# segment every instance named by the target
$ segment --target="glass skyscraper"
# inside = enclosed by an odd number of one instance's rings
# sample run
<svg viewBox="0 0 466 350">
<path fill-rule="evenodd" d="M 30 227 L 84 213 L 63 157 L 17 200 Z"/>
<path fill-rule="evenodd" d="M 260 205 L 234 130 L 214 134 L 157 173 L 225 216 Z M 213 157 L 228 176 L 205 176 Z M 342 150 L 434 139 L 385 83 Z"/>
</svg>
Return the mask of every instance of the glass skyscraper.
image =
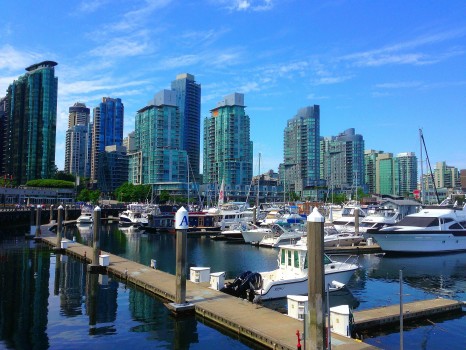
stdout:
<svg viewBox="0 0 466 350">
<path fill-rule="evenodd" d="M 4 155 L 5 173 L 10 174 L 16 184 L 25 184 L 28 180 L 50 178 L 54 175 L 55 167 L 56 128 L 57 114 L 57 96 L 58 80 L 55 76 L 54 68 L 58 63 L 51 61 L 44 61 L 25 68 L 27 72 L 12 83 L 7 89 L 6 104 L 7 108 L 6 119 L 6 133 Z"/>
<path fill-rule="evenodd" d="M 200 164 L 200 115 L 201 93 L 201 85 L 196 83 L 193 75 L 185 73 L 177 75 L 176 80 L 172 81 L 171 85 L 171 89 L 176 92 L 176 103 L 179 108 L 181 133 L 181 139 L 180 148 L 187 151 L 189 162 L 190 172 L 190 176 L 195 178 L 198 183 L 200 180 L 199 174 Z"/>
<path fill-rule="evenodd" d="M 98 107 L 95 107 L 93 111 L 92 149 L 91 162 L 91 182 L 96 183 L 99 176 L 98 173 L 102 169 L 99 169 L 99 153 L 105 152 L 105 147 L 114 145 L 118 146 L 122 146 L 123 139 L 124 105 L 119 98 L 104 97 Z"/>
<path fill-rule="evenodd" d="M 405 152 L 397 154 L 394 160 L 395 174 L 395 193 L 398 195 L 407 197 L 414 192 L 413 190 L 417 189 L 418 172 L 417 171 L 417 158 L 414 152 Z"/>
<path fill-rule="evenodd" d="M 211 117 L 204 120 L 204 146 L 203 167 L 204 183 L 211 184 L 220 184 L 223 180 L 226 185 L 232 186 L 237 185 L 248 185 L 252 182 L 253 150 L 253 144 L 250 140 L 250 118 L 245 112 L 244 95 L 239 93 L 234 93 L 225 97 L 223 101 L 219 102 L 215 108 L 211 110 Z"/>
<path fill-rule="evenodd" d="M 130 163 L 129 178 L 143 184 L 179 183 L 178 190 L 181 191 L 183 186 L 187 183 L 187 167 L 188 163 L 187 152 L 181 149 L 181 136 L 182 132 L 180 119 L 180 115 L 176 100 L 176 92 L 169 90 L 162 90 L 154 96 L 154 99 L 145 107 L 138 111 L 135 118 L 135 129 L 134 136 L 135 152 L 130 153 Z"/>
<path fill-rule="evenodd" d="M 321 139 L 321 154 L 322 164 L 320 169 L 322 178 L 326 180 L 329 187 L 338 188 L 345 190 L 352 190 L 360 187 L 366 192 L 365 176 L 364 141 L 363 136 L 355 133 L 355 128 L 350 128 L 341 133 L 337 136 L 325 137 Z"/>
<path fill-rule="evenodd" d="M 90 159 L 89 145 L 90 141 L 89 129 L 90 117 L 90 109 L 86 107 L 86 105 L 78 102 L 69 108 L 69 114 L 68 129 L 66 133 L 66 141 L 65 158 L 64 171 L 79 177 L 88 177 L 89 175 L 87 170 Z"/>
<path fill-rule="evenodd" d="M 296 115 L 288 121 L 284 131 L 284 162 L 281 167 L 282 172 L 281 176 L 286 192 L 294 192 L 298 194 L 303 194 L 304 189 L 314 187 L 317 185 L 320 178 L 320 108 L 317 104 L 299 109 Z"/>
</svg>

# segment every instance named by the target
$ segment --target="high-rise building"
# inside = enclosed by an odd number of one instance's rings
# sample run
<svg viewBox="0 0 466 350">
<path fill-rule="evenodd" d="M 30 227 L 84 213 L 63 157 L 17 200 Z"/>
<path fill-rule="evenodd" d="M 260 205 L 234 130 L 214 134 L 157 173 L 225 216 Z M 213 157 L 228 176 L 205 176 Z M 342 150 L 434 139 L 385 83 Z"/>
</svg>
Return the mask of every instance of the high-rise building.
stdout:
<svg viewBox="0 0 466 350">
<path fill-rule="evenodd" d="M 90 109 L 86 107 L 85 103 L 76 102 L 73 106 L 69 107 L 69 111 L 68 128 L 70 128 L 75 125 L 88 125 L 90 122 Z"/>
<path fill-rule="evenodd" d="M 2 175 L 6 177 L 4 160 L 5 158 L 4 152 L 4 148 L 6 140 L 7 120 L 7 101 L 6 97 L 2 97 L 4 98 L 0 98 L 0 175 Z"/>
<path fill-rule="evenodd" d="M 398 195 L 396 192 L 395 178 L 396 180 L 395 165 L 394 159 L 392 153 L 381 153 L 377 155 L 376 164 L 376 189 L 375 193 L 383 195 Z"/>
<path fill-rule="evenodd" d="M 456 188 L 459 189 L 461 185 L 460 184 L 460 174 L 458 169 L 454 167 L 446 165 L 446 162 L 437 162 L 434 170 L 434 174 L 435 182 L 437 188 L 447 188 L 452 189 Z"/>
<path fill-rule="evenodd" d="M 253 173 L 253 144 L 250 138 L 250 117 L 245 113 L 244 95 L 240 93 L 234 93 L 227 96 L 212 109 L 210 118 L 205 118 L 204 123 L 203 166 L 204 183 L 215 184 L 220 184 L 224 181 L 225 185 L 231 186 L 240 185 L 250 185 Z"/>
<path fill-rule="evenodd" d="M 89 134 L 90 110 L 85 104 L 77 102 L 73 106 L 69 107 L 69 116 L 68 129 L 66 133 L 66 141 L 65 158 L 64 171 L 79 177 L 88 177 L 89 162 L 90 158 L 89 147 L 90 139 Z"/>
<path fill-rule="evenodd" d="M 50 178 L 54 175 L 55 167 L 56 128 L 57 114 L 57 94 L 58 80 L 55 76 L 55 67 L 58 63 L 51 61 L 44 61 L 25 68 L 27 72 L 12 83 L 7 89 L 6 104 L 8 110 L 6 114 L 6 134 L 4 154 L 5 173 L 10 175 L 16 184 L 25 184 L 28 180 Z"/>
<path fill-rule="evenodd" d="M 64 172 L 77 176 L 82 177 L 86 177 L 86 162 L 88 159 L 88 125 L 74 125 L 66 130 L 66 146 L 65 157 Z"/>
<path fill-rule="evenodd" d="M 394 159 L 395 175 L 395 194 L 400 196 L 404 196 L 406 197 L 410 196 L 417 187 L 418 174 L 417 169 L 417 158 L 414 152 L 405 152 L 397 154 Z"/>
<path fill-rule="evenodd" d="M 176 80 L 172 81 L 171 85 L 171 89 L 176 91 L 176 103 L 179 108 L 181 129 L 182 131 L 180 148 L 187 151 L 189 162 L 190 176 L 194 176 L 196 182 L 200 181 L 199 175 L 200 163 L 200 116 L 201 94 L 201 85 L 195 82 L 195 77 L 187 73 L 177 75 Z"/>
<path fill-rule="evenodd" d="M 128 157 L 126 153 L 126 148 L 123 146 L 112 145 L 105 147 L 105 151 L 99 153 L 99 164 L 98 181 L 99 189 L 103 192 L 105 196 L 109 195 L 115 191 L 120 186 L 127 182 L 128 182 Z"/>
<path fill-rule="evenodd" d="M 317 186 L 320 179 L 320 108 L 317 104 L 299 109 L 296 115 L 288 121 L 284 131 L 284 162 L 281 168 L 284 173 L 280 176 L 287 192 L 294 192 L 302 196 L 305 190 Z"/>
<path fill-rule="evenodd" d="M 129 179 L 135 183 L 146 184 L 178 183 L 177 191 L 181 191 L 187 182 L 187 167 L 188 163 L 186 151 L 181 149 L 181 137 L 182 131 L 181 126 L 179 109 L 176 102 L 176 92 L 169 90 L 162 90 L 154 96 L 153 100 L 149 101 L 148 105 L 137 112 L 135 119 L 135 127 L 134 138 L 136 151 L 129 154 L 130 160 Z"/>
<path fill-rule="evenodd" d="M 99 176 L 99 154 L 105 151 L 105 147 L 113 145 L 122 146 L 123 139 L 124 105 L 119 98 L 104 97 L 98 107 L 95 107 L 93 111 L 92 149 L 91 156 L 91 182 L 95 185 Z"/>
<path fill-rule="evenodd" d="M 355 134 L 355 128 L 350 128 L 336 136 L 327 137 L 321 138 L 321 177 L 327 181 L 327 184 L 333 188 L 339 188 L 343 190 L 351 190 L 357 188 L 361 188 L 366 191 L 364 171 L 365 167 L 364 162 L 364 140 L 361 134 Z"/>
</svg>

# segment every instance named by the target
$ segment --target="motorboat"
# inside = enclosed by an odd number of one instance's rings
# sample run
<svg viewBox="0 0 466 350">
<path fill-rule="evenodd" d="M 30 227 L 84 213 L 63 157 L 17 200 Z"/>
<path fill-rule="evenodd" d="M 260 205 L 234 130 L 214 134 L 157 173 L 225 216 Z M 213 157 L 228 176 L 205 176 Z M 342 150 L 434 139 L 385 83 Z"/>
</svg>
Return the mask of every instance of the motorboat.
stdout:
<svg viewBox="0 0 466 350">
<path fill-rule="evenodd" d="M 122 226 L 129 226 L 133 225 L 138 226 L 143 226 L 143 227 L 148 225 L 148 219 L 147 215 L 146 206 L 142 204 L 134 203 L 130 203 L 132 204 L 128 204 L 127 209 L 119 214 L 119 224 Z"/>
<path fill-rule="evenodd" d="M 261 241 L 264 237 L 265 235 L 269 234 L 269 235 L 273 233 L 272 228 L 270 227 L 264 226 L 260 227 L 256 225 L 250 224 L 248 229 L 242 231 L 242 236 L 244 240 L 245 243 L 257 243 Z"/>
<path fill-rule="evenodd" d="M 210 208 L 207 212 L 208 214 L 215 215 L 219 215 L 218 226 L 223 231 L 228 230 L 233 226 L 244 223 L 252 222 L 253 218 L 253 211 L 249 209 L 246 209 L 246 203 L 240 202 L 229 202 L 222 205 L 218 208 Z"/>
<path fill-rule="evenodd" d="M 366 216 L 366 212 L 358 205 L 354 204 L 348 204 L 343 207 L 341 211 L 341 216 L 338 218 L 333 220 L 332 224 L 336 227 L 335 228 L 341 232 L 355 232 L 355 219 L 356 209 L 357 209 L 359 221 L 360 221 Z"/>
<path fill-rule="evenodd" d="M 83 206 L 81 209 L 81 213 L 79 217 L 77 218 L 76 223 L 79 225 L 89 225 L 93 223 L 93 207 L 91 206 Z"/>
<path fill-rule="evenodd" d="M 249 300 L 253 299 L 257 300 L 266 300 L 284 298 L 288 295 L 308 295 L 308 263 L 307 246 L 294 244 L 296 245 L 285 245 L 281 247 L 278 256 L 278 268 L 272 271 L 252 273 L 244 273 L 232 282 L 232 286 L 228 286 L 222 290 L 228 293 L 232 290 L 238 293 L 238 296 L 247 296 Z M 329 256 L 324 253 L 324 260 L 325 290 L 334 291 L 343 288 L 349 281 L 359 266 L 350 261 L 353 257 L 348 257 L 346 261 L 335 261 Z M 255 298 L 250 298 L 252 294 Z"/>
<path fill-rule="evenodd" d="M 396 225 L 394 224 L 398 223 L 401 219 L 401 214 L 397 211 L 391 208 L 389 209 L 379 208 L 370 214 L 363 218 L 359 224 L 359 232 L 363 234 L 368 231 L 376 231 L 384 227 Z"/>
<path fill-rule="evenodd" d="M 272 226 L 272 233 L 266 234 L 259 243 L 259 246 L 278 247 L 289 244 L 294 244 L 306 234 L 305 225 L 303 224 L 290 224 L 285 222 L 281 222 Z"/>
<path fill-rule="evenodd" d="M 466 250 L 466 203 L 462 208 L 452 205 L 441 205 L 424 207 L 420 212 L 408 215 L 395 225 L 381 229 L 375 232 L 367 232 L 366 235 L 373 238 L 380 246 L 382 250 L 386 252 L 415 254 L 428 253 L 441 253 L 461 251 Z"/>
<path fill-rule="evenodd" d="M 358 235 L 353 233 L 345 232 L 340 232 L 332 226 L 324 226 L 324 248 L 341 247 L 356 246 L 360 244 L 364 239 L 363 235 Z M 307 235 L 303 235 L 303 237 L 295 244 L 307 246 Z"/>
</svg>

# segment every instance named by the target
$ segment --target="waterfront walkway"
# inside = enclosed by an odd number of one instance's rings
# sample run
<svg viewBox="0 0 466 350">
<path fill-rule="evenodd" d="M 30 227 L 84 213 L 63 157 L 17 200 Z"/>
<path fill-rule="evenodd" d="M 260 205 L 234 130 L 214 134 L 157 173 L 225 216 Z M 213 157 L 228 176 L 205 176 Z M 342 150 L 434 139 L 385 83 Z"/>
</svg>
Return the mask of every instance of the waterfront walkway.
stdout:
<svg viewBox="0 0 466 350">
<path fill-rule="evenodd" d="M 194 283 L 186 280 L 186 301 L 194 305 L 196 314 L 201 317 L 207 322 L 211 322 L 223 328 L 229 329 L 240 338 L 247 338 L 272 349 L 293 350 L 297 348 L 297 341 L 296 330 L 303 334 L 303 322 L 267 308 L 257 305 L 210 288 L 205 284 Z M 175 276 L 123 258 L 106 252 L 101 253 L 109 256 L 109 264 L 106 268 L 108 273 L 114 275 L 127 283 L 132 284 L 171 303 L 175 300 L 176 288 Z M 333 333 L 331 338 L 332 348 L 350 350 L 377 349 L 372 346 L 356 340 Z M 93 248 L 69 240 L 68 246 L 65 250 L 66 254 L 88 263 L 92 263 Z M 57 237 L 46 230 L 42 230 L 41 240 L 50 246 L 56 247 Z"/>
</svg>

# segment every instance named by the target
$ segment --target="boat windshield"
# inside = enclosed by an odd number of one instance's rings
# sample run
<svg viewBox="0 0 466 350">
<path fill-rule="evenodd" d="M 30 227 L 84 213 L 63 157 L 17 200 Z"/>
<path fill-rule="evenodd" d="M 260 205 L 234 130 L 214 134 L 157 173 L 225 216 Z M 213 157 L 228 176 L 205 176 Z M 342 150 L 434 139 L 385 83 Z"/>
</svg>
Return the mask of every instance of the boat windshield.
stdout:
<svg viewBox="0 0 466 350">
<path fill-rule="evenodd" d="M 407 216 L 401 220 L 397 225 L 398 226 L 402 226 L 421 227 L 432 227 L 437 226 L 439 225 L 439 221 L 437 217 L 413 217 Z"/>
<path fill-rule="evenodd" d="M 325 254 L 324 255 L 324 265 L 330 264 L 333 263 L 331 259 Z M 308 256 L 306 253 L 304 264 L 304 269 L 307 269 L 308 267 Z"/>
</svg>

